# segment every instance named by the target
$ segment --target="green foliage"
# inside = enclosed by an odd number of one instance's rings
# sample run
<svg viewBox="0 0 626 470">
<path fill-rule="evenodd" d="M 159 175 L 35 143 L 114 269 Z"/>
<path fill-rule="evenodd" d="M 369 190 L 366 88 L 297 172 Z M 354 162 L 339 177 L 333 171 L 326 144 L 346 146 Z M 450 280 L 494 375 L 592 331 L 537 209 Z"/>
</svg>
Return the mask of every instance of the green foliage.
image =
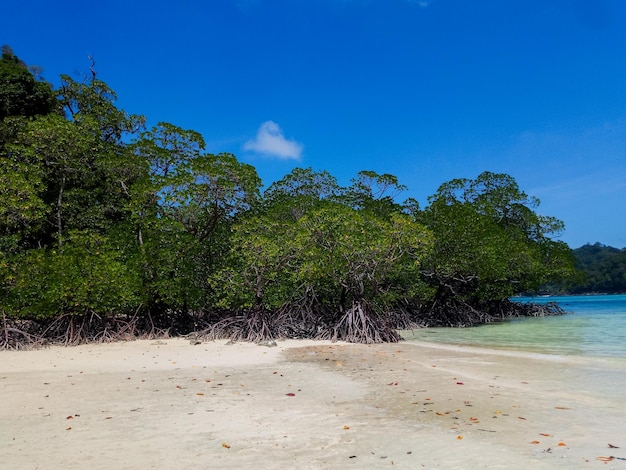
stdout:
<svg viewBox="0 0 626 470">
<path fill-rule="evenodd" d="M 98 79 L 93 72 L 91 79 L 85 82 L 78 82 L 66 75 L 61 75 L 62 83 L 59 93 L 59 102 L 68 119 L 80 123 L 87 119 L 95 124 L 93 130 L 99 133 L 99 137 L 106 143 L 120 143 L 124 135 L 138 133 L 144 127 L 145 117 L 138 115 L 131 115 L 115 106 L 117 95 L 106 83 Z"/>
<path fill-rule="evenodd" d="M 53 318 L 60 315 L 83 315 L 87 314 L 112 315 L 132 312 L 140 304 L 138 279 L 135 272 L 129 267 L 121 252 L 107 238 L 88 232 L 73 232 L 68 235 L 63 251 L 52 249 L 31 250 L 15 256 L 10 261 L 10 267 L 5 275 L 8 286 L 6 292 L 7 303 L 12 316 L 31 318 Z"/>
<path fill-rule="evenodd" d="M 50 85 L 36 79 L 24 62 L 14 55 L 10 47 L 3 46 L 0 61 L 0 121 L 9 116 L 26 116 L 45 115 L 55 110 L 56 102 Z"/>
<path fill-rule="evenodd" d="M 6 154 L 0 154 L 0 236 L 8 236 L 20 234 L 25 235 L 41 230 L 47 211 L 47 207 L 41 196 L 45 189 L 44 181 L 45 173 L 42 165 L 33 162 L 28 159 L 19 158 L 15 155 Z M 22 121 L 22 118 L 7 118 L 2 125 L 8 126 L 15 123 L 10 121 Z M 22 126 L 26 125 L 26 121 L 18 123 Z"/>
<path fill-rule="evenodd" d="M 297 263 L 296 256 L 290 242 L 294 236 L 294 222 L 266 216 L 246 217 L 233 226 L 232 233 L 229 239 L 230 248 L 220 267 L 209 278 L 209 282 L 216 294 L 218 307 L 228 309 L 261 308 L 276 309 L 293 299 L 295 286 L 292 276 L 293 270 Z"/>
<path fill-rule="evenodd" d="M 416 223 L 407 215 L 396 213 L 387 220 L 370 215 L 336 202 L 326 201 L 296 220 L 259 216 L 243 220 L 234 227 L 228 264 L 212 278 L 212 284 L 223 293 L 223 306 L 250 307 L 255 305 L 275 309 L 305 297 L 314 297 L 319 304 L 332 307 L 338 315 L 354 302 L 362 300 L 388 307 L 401 298 L 413 295 L 419 286 L 419 269 L 432 244 L 432 238 L 428 230 Z"/>
<path fill-rule="evenodd" d="M 296 168 L 280 180 L 272 184 L 264 193 L 264 211 L 272 214 L 276 217 L 286 218 L 297 220 L 309 211 L 318 207 L 321 201 L 337 198 L 342 191 L 337 182 L 336 178 L 326 171 L 316 172 L 310 168 L 306 169 Z"/>
<path fill-rule="evenodd" d="M 204 153 L 204 141 L 198 133 L 166 123 L 160 123 L 149 131 L 142 133 L 132 147 L 135 158 L 144 175 L 131 188 L 132 219 L 136 225 L 144 275 L 145 294 L 150 308 L 162 310 L 172 308 L 179 310 L 208 308 L 208 298 L 211 294 L 207 280 L 224 252 L 228 250 L 228 227 L 237 216 L 256 205 L 259 195 L 260 180 L 253 167 L 239 163 L 233 155 L 227 154 L 216 155 Z"/>
<path fill-rule="evenodd" d="M 307 215 L 298 221 L 296 237 L 292 241 L 301 260 L 295 273 L 300 283 L 307 289 L 316 293 L 317 297 L 335 305 L 338 311 L 346 309 L 354 301 L 380 302 L 380 306 L 388 308 L 400 298 L 409 296 L 417 283 L 421 262 L 428 252 L 432 241 L 429 231 L 403 214 L 393 214 L 389 221 L 339 204 L 330 203 L 324 207 Z"/>
<path fill-rule="evenodd" d="M 576 261 L 577 268 L 581 271 L 583 277 L 567 289 L 569 293 L 622 293 L 626 292 L 626 249 L 620 249 L 596 243 L 594 244 L 587 244 L 573 251 Z"/>
<path fill-rule="evenodd" d="M 201 134 L 163 122 L 143 131 L 144 117 L 128 114 L 114 104 L 118 96 L 92 71 L 90 79 L 80 83 L 64 75 L 58 91 L 39 81 L 7 47 L 0 62 L 0 310 L 11 320 L 35 323 L 70 318 L 69 327 L 80 324 L 88 328 L 123 324 L 130 316 L 151 335 L 155 330 L 188 331 L 201 317 L 221 320 L 217 324 L 240 325 L 239 337 L 256 339 L 274 335 L 302 335 L 370 342 L 397 340 L 396 326 L 420 323 L 427 305 L 461 303 L 473 311 L 504 302 L 509 296 L 568 278 L 574 273 L 571 251 L 565 244 L 550 239 L 564 228 L 559 220 L 536 213 L 538 201 L 521 191 L 511 176 L 486 172 L 473 180 L 459 179 L 443 184 L 423 211 L 414 199 L 401 204 L 395 201 L 406 188 L 395 176 L 362 170 L 345 188 L 328 172 L 297 168 L 260 194 L 261 182 L 254 167 L 239 162 L 233 154 L 208 154 Z M 614 266 L 597 272 L 619 272 Z M 99 318 L 102 322 L 84 322 L 84 318 Z M 605 263 L 620 259 L 617 253 Z"/>
<path fill-rule="evenodd" d="M 572 260 L 568 249 L 564 244 L 552 241 L 549 236 L 558 234 L 563 224 L 556 219 L 539 215 L 532 210 L 539 202 L 522 192 L 511 176 L 484 172 L 475 180 L 453 180 L 441 186 L 436 194 L 429 199 L 430 205 L 419 218 L 435 233 L 435 249 L 422 275 L 438 288 L 437 295 L 443 297 L 457 296 L 463 300 L 478 303 L 500 302 L 516 293 L 532 291 L 547 282 L 573 274 Z"/>
<path fill-rule="evenodd" d="M 339 199 L 345 203 L 357 209 L 371 212 L 380 217 L 388 217 L 391 213 L 403 211 L 403 207 L 395 202 L 395 198 L 408 188 L 400 184 L 396 176 L 385 174 L 380 175 L 373 171 L 360 171 L 356 178 L 352 180 L 352 185 L 343 191 Z"/>
</svg>

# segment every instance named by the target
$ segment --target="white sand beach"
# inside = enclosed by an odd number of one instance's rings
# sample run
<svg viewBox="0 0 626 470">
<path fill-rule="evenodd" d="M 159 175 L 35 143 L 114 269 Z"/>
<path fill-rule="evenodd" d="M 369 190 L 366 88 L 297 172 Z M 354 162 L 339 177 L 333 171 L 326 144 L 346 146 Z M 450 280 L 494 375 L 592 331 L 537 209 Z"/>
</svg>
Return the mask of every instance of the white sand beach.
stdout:
<svg viewBox="0 0 626 470">
<path fill-rule="evenodd" d="M 501 469 L 626 468 L 626 408 L 609 397 L 603 398 L 577 371 L 583 367 L 570 359 L 536 357 L 483 350 L 410 343 L 366 345 L 305 341 L 279 341 L 277 348 L 221 341 L 192 345 L 182 338 L 49 348 L 37 351 L 0 351 L 0 467 L 4 469 L 297 469 L 390 468 Z"/>
</svg>

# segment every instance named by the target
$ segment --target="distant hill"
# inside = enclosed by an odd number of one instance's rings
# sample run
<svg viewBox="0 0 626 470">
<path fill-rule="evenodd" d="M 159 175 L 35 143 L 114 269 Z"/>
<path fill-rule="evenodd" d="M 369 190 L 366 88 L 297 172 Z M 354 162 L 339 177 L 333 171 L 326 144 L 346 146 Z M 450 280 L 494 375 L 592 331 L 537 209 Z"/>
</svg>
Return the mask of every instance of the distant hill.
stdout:
<svg viewBox="0 0 626 470">
<path fill-rule="evenodd" d="M 573 294 L 596 293 L 626 293 L 626 248 L 620 249 L 604 245 L 600 243 L 588 244 L 573 250 L 576 260 L 576 266 L 583 274 L 582 279 L 567 289 L 567 292 Z"/>
</svg>

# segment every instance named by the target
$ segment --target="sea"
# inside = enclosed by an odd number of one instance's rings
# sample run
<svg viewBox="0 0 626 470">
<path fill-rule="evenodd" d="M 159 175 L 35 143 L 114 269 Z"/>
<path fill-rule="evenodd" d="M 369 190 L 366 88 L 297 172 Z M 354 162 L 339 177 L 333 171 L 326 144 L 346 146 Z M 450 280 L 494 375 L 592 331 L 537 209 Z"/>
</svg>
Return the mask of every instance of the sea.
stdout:
<svg viewBox="0 0 626 470">
<path fill-rule="evenodd" d="M 429 328 L 412 330 L 410 335 L 404 335 L 409 341 L 413 340 L 505 350 L 511 350 L 561 356 L 575 356 L 622 359 L 626 362 L 626 295 L 583 295 L 579 296 L 517 297 L 513 301 L 541 303 L 555 302 L 565 310 L 567 314 L 554 316 L 516 318 L 468 328 Z"/>
</svg>

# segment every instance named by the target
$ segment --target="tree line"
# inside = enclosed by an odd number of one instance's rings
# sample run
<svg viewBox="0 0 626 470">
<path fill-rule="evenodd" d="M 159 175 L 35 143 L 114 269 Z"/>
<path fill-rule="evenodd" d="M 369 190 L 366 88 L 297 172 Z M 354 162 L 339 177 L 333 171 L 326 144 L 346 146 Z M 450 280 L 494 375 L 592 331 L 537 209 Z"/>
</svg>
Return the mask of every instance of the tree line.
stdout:
<svg viewBox="0 0 626 470">
<path fill-rule="evenodd" d="M 485 172 L 472 179 L 456 179 L 443 184 L 422 209 L 416 200 L 398 201 L 407 188 L 393 175 L 361 171 L 344 187 L 328 172 L 299 167 L 264 189 L 255 169 L 230 154 L 211 154 L 200 134 L 163 121 L 148 129 L 144 116 L 131 114 L 116 106 L 116 93 L 94 73 L 79 82 L 63 74 L 58 89 L 47 84 L 5 45 L 0 62 L 0 306 L 2 317 L 0 347 L 17 347 L 44 342 L 72 343 L 167 334 L 255 341 L 278 337 L 334 339 L 363 342 L 398 341 L 397 329 L 431 325 L 466 326 L 514 315 L 539 314 L 541 307 L 516 305 L 508 300 L 512 295 L 571 278 L 575 272 L 573 254 L 567 245 L 552 238 L 563 230 L 562 221 L 536 213 L 539 201 L 525 194 L 510 175 Z"/>
<path fill-rule="evenodd" d="M 626 293 L 626 249 L 620 249 L 598 243 L 584 245 L 573 250 L 576 261 L 575 265 L 581 274 L 579 278 L 565 288 L 567 292 L 573 294 L 606 293 L 611 294 Z"/>
</svg>

